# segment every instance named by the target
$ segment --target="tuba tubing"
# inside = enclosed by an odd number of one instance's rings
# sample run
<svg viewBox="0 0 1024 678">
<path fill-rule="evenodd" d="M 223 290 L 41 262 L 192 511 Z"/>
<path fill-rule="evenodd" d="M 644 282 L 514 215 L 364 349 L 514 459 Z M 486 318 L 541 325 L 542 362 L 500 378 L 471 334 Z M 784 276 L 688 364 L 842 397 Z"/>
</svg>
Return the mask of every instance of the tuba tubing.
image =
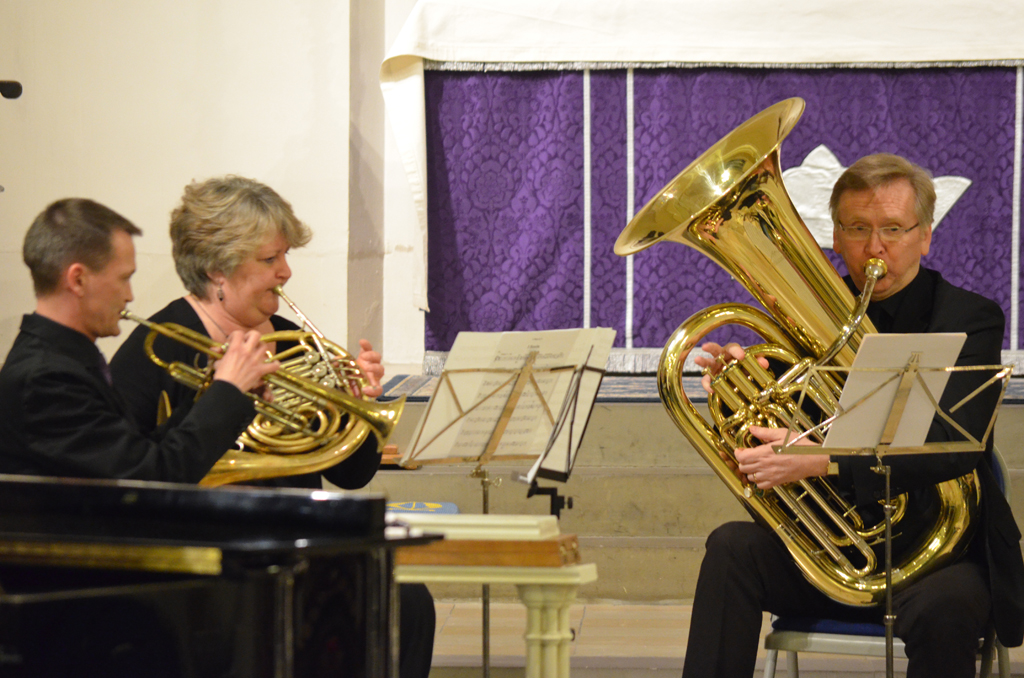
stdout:
<svg viewBox="0 0 1024 678">
<path fill-rule="evenodd" d="M 671 335 L 663 350 L 658 372 L 659 395 L 675 424 L 730 491 L 758 522 L 778 535 L 809 582 L 832 599 L 853 606 L 877 605 L 885 599 L 885 578 L 873 549 L 882 527 L 868 524 L 826 479 L 811 478 L 765 491 L 750 485 L 735 470 L 735 448 L 751 446 L 750 425 L 789 427 L 794 420 L 805 430 L 813 427 L 791 398 L 801 388 L 827 417 L 834 413 L 843 385 L 838 371 L 821 371 L 813 384 L 808 377 L 812 366 L 850 367 L 864 335 L 877 331 L 864 315 L 875 279 L 886 274 L 877 259 L 866 266 L 869 284 L 857 302 L 804 225 L 782 183 L 778 147 L 802 115 L 804 102 L 796 97 L 770 106 L 732 131 L 681 172 L 636 215 L 618 237 L 614 252 L 625 257 L 664 240 L 688 245 L 713 259 L 752 294 L 768 312 L 742 304 L 721 304 L 695 313 Z M 927 533 L 905 550 L 904 560 L 893 568 L 892 585 L 895 591 L 961 555 L 975 526 L 981 497 L 975 472 L 935 486 L 937 516 Z M 683 366 L 689 353 L 712 331 L 728 325 L 741 325 L 762 337 L 766 343 L 748 347 L 744 360 L 727 364 L 713 380 L 708 402 L 713 421 L 706 420 L 682 389 Z M 757 356 L 772 357 L 793 366 L 777 379 L 757 363 Z M 898 497 L 895 525 L 906 510 L 907 495 Z"/>
</svg>

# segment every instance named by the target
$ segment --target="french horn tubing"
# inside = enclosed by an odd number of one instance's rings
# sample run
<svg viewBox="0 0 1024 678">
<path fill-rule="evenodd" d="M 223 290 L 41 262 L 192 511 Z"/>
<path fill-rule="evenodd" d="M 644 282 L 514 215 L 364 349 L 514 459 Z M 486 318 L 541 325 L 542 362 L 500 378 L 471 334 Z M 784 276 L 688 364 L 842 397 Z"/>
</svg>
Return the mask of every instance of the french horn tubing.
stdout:
<svg viewBox="0 0 1024 678">
<path fill-rule="evenodd" d="M 767 312 L 741 303 L 720 304 L 695 313 L 675 330 L 664 347 L 658 370 L 659 393 L 667 412 L 691 444 L 756 520 L 778 535 L 809 582 L 829 597 L 844 604 L 859 606 L 880 604 L 885 598 L 885 571 L 876 553 L 885 522 L 870 523 L 826 479 L 817 477 L 761 491 L 736 472 L 735 449 L 761 443 L 748 432 L 751 425 L 810 431 L 815 426 L 793 400 L 799 389 L 828 417 L 835 413 L 844 380 L 841 370 L 810 370 L 812 366 L 849 368 L 865 334 L 877 332 L 864 313 L 875 281 L 886 273 L 880 260 L 868 263 L 868 285 L 856 301 L 806 227 L 783 186 L 779 156 L 780 143 L 794 127 L 804 110 L 804 100 L 794 97 L 767 108 L 733 130 L 682 171 L 635 216 L 618 237 L 614 251 L 624 257 L 666 240 L 689 246 L 712 258 L 755 297 Z M 892 584 L 895 591 L 956 558 L 967 547 L 981 500 L 975 473 L 935 485 L 937 516 L 925 533 L 904 549 L 904 561 L 893 565 Z M 708 402 L 712 422 L 705 419 L 681 388 L 685 358 L 711 331 L 733 323 L 755 332 L 766 342 L 747 348 L 744 360 L 728 363 L 713 380 Z M 777 378 L 756 361 L 763 356 L 791 366 Z M 893 520 L 896 531 L 907 505 L 906 495 L 899 495 Z"/>
<path fill-rule="evenodd" d="M 304 329 L 273 332 L 260 337 L 264 343 L 288 342 L 296 345 L 268 357 L 268 361 L 281 361 L 281 368 L 263 378 L 271 393 L 269 398 L 248 392 L 258 414 L 237 440 L 239 448 L 226 451 L 199 484 L 213 486 L 321 471 L 345 460 L 359 448 L 370 435 L 374 436 L 378 450 L 382 450 L 398 422 L 406 397 L 387 403 L 379 403 L 361 395 L 367 382 L 354 357 L 315 328 L 278 286 L 275 290 L 297 314 L 304 324 Z M 225 347 L 203 334 L 174 323 L 155 323 L 126 310 L 120 316 L 146 326 L 150 331 L 143 343 L 148 357 L 177 381 L 197 391 L 197 398 L 208 388 L 213 378 L 212 362 L 220 358 Z M 210 367 L 201 368 L 178 361 L 166 362 L 153 350 L 157 336 L 164 336 L 186 345 L 207 356 Z"/>
</svg>

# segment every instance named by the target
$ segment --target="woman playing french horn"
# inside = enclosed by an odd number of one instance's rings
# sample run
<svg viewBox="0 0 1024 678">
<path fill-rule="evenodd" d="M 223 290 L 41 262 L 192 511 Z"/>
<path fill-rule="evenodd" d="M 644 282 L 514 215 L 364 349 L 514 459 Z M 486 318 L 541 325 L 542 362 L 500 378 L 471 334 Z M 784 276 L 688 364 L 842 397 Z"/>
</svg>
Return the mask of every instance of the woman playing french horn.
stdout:
<svg viewBox="0 0 1024 678">
<path fill-rule="evenodd" d="M 172 212 L 170 230 L 175 268 L 189 294 L 175 300 L 150 318 L 155 323 L 176 323 L 221 343 L 234 330 L 256 330 L 262 335 L 300 328 L 277 314 L 280 296 L 275 289 L 287 283 L 292 274 L 286 259 L 290 249 L 304 246 L 311 240 L 311 230 L 294 215 L 291 205 L 270 187 L 249 178 L 226 176 L 188 184 L 178 207 Z M 143 432 L 155 431 L 162 392 L 166 393 L 172 414 L 169 423 L 185 415 L 195 398 L 195 391 L 175 380 L 149 359 L 142 346 L 149 329 L 140 325 L 125 341 L 110 362 L 115 384 Z M 400 585 L 401 601 L 400 676 L 427 678 L 432 653 L 434 622 L 433 599 L 424 585 Z M 380 466 L 381 454 L 371 434 L 349 457 L 322 472 L 258 481 L 263 485 L 322 489 L 321 476 L 338 487 L 355 490 L 368 484 Z M 384 371 L 380 355 L 363 339 L 356 362 L 366 378 L 361 395 L 377 397 Z M 153 349 L 162 359 L 192 365 L 205 363 L 206 357 L 184 344 L 159 335 Z M 283 347 L 269 346 L 272 353 Z"/>
<path fill-rule="evenodd" d="M 261 335 L 298 328 L 294 323 L 276 314 L 280 299 L 273 287 L 286 284 L 292 274 L 286 258 L 290 249 L 305 246 L 311 239 L 311 230 L 295 216 L 290 205 L 270 188 L 251 179 L 229 176 L 190 184 L 171 218 L 172 251 L 177 272 L 189 294 L 173 301 L 149 319 L 155 322 L 179 324 L 221 342 L 232 330 L 257 330 Z M 143 432 L 156 429 L 161 392 L 166 392 L 173 415 L 178 417 L 194 399 L 196 393 L 150 361 L 141 347 L 148 329 L 137 327 L 112 358 L 111 367 L 118 388 Z M 370 439 L 344 462 L 324 471 L 325 477 L 337 486 L 350 490 L 364 486 L 376 472 L 381 457 Z M 153 347 L 165 359 L 192 365 L 198 352 L 183 344 L 160 336 Z M 377 396 L 383 369 L 378 355 L 366 341 L 358 360 L 374 388 L 366 395 Z M 284 483 L 290 487 L 322 488 L 319 473 L 289 477 Z"/>
</svg>

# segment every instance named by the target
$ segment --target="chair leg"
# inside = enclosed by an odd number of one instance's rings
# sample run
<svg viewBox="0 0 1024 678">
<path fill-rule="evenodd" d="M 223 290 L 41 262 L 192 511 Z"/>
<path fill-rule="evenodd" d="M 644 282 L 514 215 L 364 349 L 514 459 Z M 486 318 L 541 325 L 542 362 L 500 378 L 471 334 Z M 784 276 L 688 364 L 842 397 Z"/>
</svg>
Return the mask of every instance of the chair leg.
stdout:
<svg viewBox="0 0 1024 678">
<path fill-rule="evenodd" d="M 998 659 L 999 678 L 1011 678 L 1010 663 L 1008 650 L 999 642 L 997 637 L 995 641 L 996 652 Z"/>
<path fill-rule="evenodd" d="M 1010 667 L 1008 650 L 999 641 L 994 629 L 990 626 L 984 638 L 980 651 L 981 655 L 980 678 L 991 678 L 994 658 L 998 663 L 999 678 L 1010 678 Z"/>
<path fill-rule="evenodd" d="M 995 634 L 993 629 L 990 626 L 985 635 L 980 651 L 981 657 L 980 678 L 991 678 L 994 649 Z"/>
<path fill-rule="evenodd" d="M 778 654 L 778 650 L 770 649 L 766 651 L 766 655 L 764 667 L 764 678 L 773 678 L 775 677 Z"/>
<path fill-rule="evenodd" d="M 799 678 L 798 657 L 798 653 L 795 651 L 787 651 L 787 662 L 789 678 Z"/>
</svg>

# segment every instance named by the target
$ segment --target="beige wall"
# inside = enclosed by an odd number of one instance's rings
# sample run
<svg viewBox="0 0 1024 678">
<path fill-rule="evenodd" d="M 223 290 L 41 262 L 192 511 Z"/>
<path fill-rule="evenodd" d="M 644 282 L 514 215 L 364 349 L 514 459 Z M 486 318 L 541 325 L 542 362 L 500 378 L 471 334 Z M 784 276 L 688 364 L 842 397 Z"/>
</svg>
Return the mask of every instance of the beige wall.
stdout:
<svg viewBox="0 0 1024 678">
<path fill-rule="evenodd" d="M 21 237 L 33 217 L 51 200 L 72 195 L 94 198 L 125 214 L 146 232 L 137 242 L 139 271 L 133 281 L 136 311 L 148 314 L 184 292 L 172 268 L 167 230 L 168 216 L 187 181 L 225 173 L 248 175 L 275 187 L 316 232 L 311 246 L 293 253 L 291 295 L 328 335 L 344 340 L 347 330 L 347 280 L 344 273 L 348 251 L 350 53 L 348 0 L 6 0 L 0 4 L 0 78 L 21 80 L 25 92 L 19 100 L 0 100 L 0 204 L 0 357 L 7 352 L 23 313 L 32 307 L 31 283 L 20 258 Z M 108 355 L 120 339 L 103 340 Z"/>
<path fill-rule="evenodd" d="M 400 265 L 384 272 L 384 253 L 391 247 L 384 235 L 385 220 L 399 230 L 416 225 L 406 179 L 390 137 L 378 83 L 379 64 L 416 0 L 79 0 L 4 0 L 0 5 L 0 79 L 22 81 L 26 91 L 20 99 L 0 101 L 0 227 L 0 356 L 5 356 L 23 314 L 34 306 L 30 282 L 20 256 L 21 239 L 32 218 L 50 201 L 71 195 L 95 198 L 122 213 L 146 232 L 137 242 L 139 271 L 133 281 L 136 311 L 147 315 L 183 293 L 170 259 L 167 220 L 186 182 L 225 173 L 247 174 L 276 188 L 315 231 L 311 246 L 293 253 L 290 295 L 330 337 L 350 347 L 362 336 L 382 347 L 390 374 L 418 369 L 422 358 L 422 311 L 408 300 Z M 130 328 L 125 324 L 121 337 L 100 341 L 109 356 Z M 391 287 L 391 308 L 384 308 L 385 286 Z"/>
<path fill-rule="evenodd" d="M 379 68 L 385 49 L 383 29 L 384 3 L 363 0 L 351 0 L 351 24 L 350 63 L 351 83 L 350 154 L 349 255 L 347 271 L 350 304 L 347 346 L 356 347 L 359 338 L 367 338 L 377 347 L 382 347 L 383 174 L 384 117 L 383 102 L 378 83 Z"/>
<path fill-rule="evenodd" d="M 420 374 L 424 353 L 424 310 L 417 305 L 410 280 L 410 271 L 419 265 L 418 259 L 421 255 L 408 245 L 420 238 L 417 217 L 407 177 L 389 122 L 386 129 L 384 154 L 384 215 L 386 227 L 385 256 L 383 271 L 384 317 L 384 340 L 388 350 L 387 358 L 392 364 L 394 373 Z M 415 5 L 415 0 L 386 0 L 384 36 L 389 49 Z"/>
</svg>

